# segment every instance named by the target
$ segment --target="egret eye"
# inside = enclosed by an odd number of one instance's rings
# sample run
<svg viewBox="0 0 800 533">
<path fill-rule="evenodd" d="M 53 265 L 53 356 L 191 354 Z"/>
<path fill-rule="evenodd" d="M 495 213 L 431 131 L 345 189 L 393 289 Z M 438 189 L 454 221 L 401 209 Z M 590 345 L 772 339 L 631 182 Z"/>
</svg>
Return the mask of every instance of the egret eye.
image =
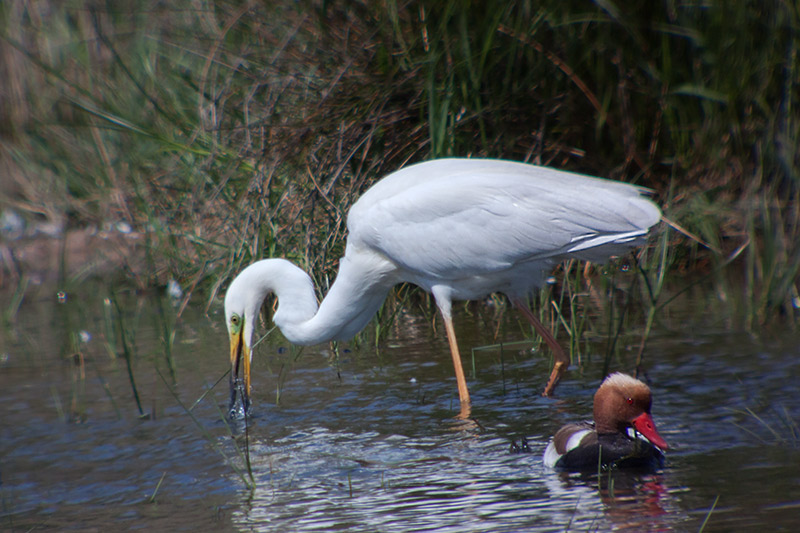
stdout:
<svg viewBox="0 0 800 533">
<path fill-rule="evenodd" d="M 240 329 L 241 323 L 242 322 L 241 317 L 237 314 L 233 314 L 230 319 L 230 325 L 232 332 L 236 332 Z"/>
</svg>

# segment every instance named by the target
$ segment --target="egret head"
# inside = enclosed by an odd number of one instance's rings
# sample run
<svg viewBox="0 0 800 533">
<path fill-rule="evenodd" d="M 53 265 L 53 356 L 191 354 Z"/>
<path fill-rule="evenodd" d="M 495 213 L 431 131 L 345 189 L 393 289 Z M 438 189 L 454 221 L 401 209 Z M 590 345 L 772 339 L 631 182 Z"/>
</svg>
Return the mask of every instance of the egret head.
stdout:
<svg viewBox="0 0 800 533">
<path fill-rule="evenodd" d="M 231 393 L 230 413 L 232 417 L 246 414 L 250 406 L 251 380 L 251 364 L 253 353 L 253 339 L 256 325 L 262 305 L 269 294 L 274 294 L 278 297 L 283 297 L 288 304 L 279 307 L 273 317 L 275 324 L 283 329 L 313 317 L 317 309 L 313 283 L 307 274 L 287 260 L 279 259 L 263 259 L 250 264 L 237 275 L 231 283 L 226 293 L 224 302 L 226 326 L 229 335 L 231 371 L 230 381 Z M 242 399 L 241 408 L 237 406 L 237 398 L 240 393 Z"/>
<path fill-rule="evenodd" d="M 225 296 L 225 315 L 226 325 L 229 337 L 231 370 L 230 377 L 230 399 L 229 412 L 232 417 L 239 413 L 246 414 L 250 405 L 250 367 L 252 356 L 251 345 L 253 329 L 258 307 L 247 290 L 245 271 L 234 279 Z M 237 407 L 237 393 L 241 393 L 241 412 Z M 240 380 L 240 367 L 242 376 Z"/>
</svg>

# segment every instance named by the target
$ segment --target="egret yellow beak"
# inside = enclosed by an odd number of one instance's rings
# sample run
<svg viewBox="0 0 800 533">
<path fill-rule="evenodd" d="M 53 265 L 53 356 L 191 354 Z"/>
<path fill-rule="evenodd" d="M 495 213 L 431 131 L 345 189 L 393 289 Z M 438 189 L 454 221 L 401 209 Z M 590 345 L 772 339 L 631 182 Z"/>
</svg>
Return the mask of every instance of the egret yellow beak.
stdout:
<svg viewBox="0 0 800 533">
<path fill-rule="evenodd" d="M 241 390 L 242 394 L 242 406 L 245 414 L 247 413 L 250 403 L 250 350 L 243 340 L 243 328 L 238 328 L 230 333 L 230 352 L 231 366 L 230 383 L 230 412 L 233 413 L 237 412 L 236 405 L 237 395 L 237 391 Z M 243 368 L 243 374 L 244 386 L 240 388 L 239 375 L 240 364 Z"/>
</svg>

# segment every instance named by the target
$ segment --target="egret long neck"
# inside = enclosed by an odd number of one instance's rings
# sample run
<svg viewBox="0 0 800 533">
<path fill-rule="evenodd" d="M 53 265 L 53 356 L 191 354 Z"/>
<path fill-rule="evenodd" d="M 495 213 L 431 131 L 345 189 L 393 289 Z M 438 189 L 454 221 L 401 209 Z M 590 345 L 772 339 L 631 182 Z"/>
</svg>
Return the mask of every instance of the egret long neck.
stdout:
<svg viewBox="0 0 800 533">
<path fill-rule="evenodd" d="M 283 320 L 279 313 L 284 305 L 293 305 L 287 301 L 280 301 L 274 320 L 289 341 L 296 344 L 311 345 L 334 340 L 348 340 L 364 328 L 380 307 L 384 300 L 388 291 L 396 282 L 391 275 L 394 270 L 393 265 L 382 258 L 355 254 L 346 255 L 340 260 L 340 268 L 335 281 L 314 315 L 306 320 Z"/>
</svg>

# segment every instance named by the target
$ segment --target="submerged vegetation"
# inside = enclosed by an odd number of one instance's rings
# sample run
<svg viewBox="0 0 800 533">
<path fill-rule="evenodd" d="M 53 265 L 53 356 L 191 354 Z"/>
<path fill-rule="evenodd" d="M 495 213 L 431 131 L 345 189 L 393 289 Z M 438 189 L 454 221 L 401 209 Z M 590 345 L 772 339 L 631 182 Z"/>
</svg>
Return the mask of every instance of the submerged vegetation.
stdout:
<svg viewBox="0 0 800 533">
<path fill-rule="evenodd" d="M 677 294 L 698 282 L 714 286 L 722 319 L 748 328 L 778 320 L 796 327 L 800 265 L 800 11 L 793 1 L 672 3 L 631 5 L 608 1 L 420 2 L 156 2 L 151 0 L 117 3 L 67 1 L 0 3 L 0 159 L 2 211 L 59 228 L 132 228 L 143 251 L 138 265 L 129 256 L 124 272 L 143 287 L 178 279 L 189 295 L 198 288 L 211 299 L 245 263 L 264 256 L 286 255 L 311 272 L 323 292 L 332 281 L 343 248 L 347 208 L 372 181 L 408 162 L 443 156 L 495 157 L 534 162 L 652 187 L 670 225 L 635 262 L 643 280 L 632 284 L 650 325 Z M 583 269 L 565 266 L 543 313 L 568 331 L 573 356 L 586 326 L 586 312 L 572 306 L 586 290 Z M 23 287 L 24 270 L 6 253 L 2 267 Z M 678 272 L 680 283 L 661 289 Z"/>
</svg>

